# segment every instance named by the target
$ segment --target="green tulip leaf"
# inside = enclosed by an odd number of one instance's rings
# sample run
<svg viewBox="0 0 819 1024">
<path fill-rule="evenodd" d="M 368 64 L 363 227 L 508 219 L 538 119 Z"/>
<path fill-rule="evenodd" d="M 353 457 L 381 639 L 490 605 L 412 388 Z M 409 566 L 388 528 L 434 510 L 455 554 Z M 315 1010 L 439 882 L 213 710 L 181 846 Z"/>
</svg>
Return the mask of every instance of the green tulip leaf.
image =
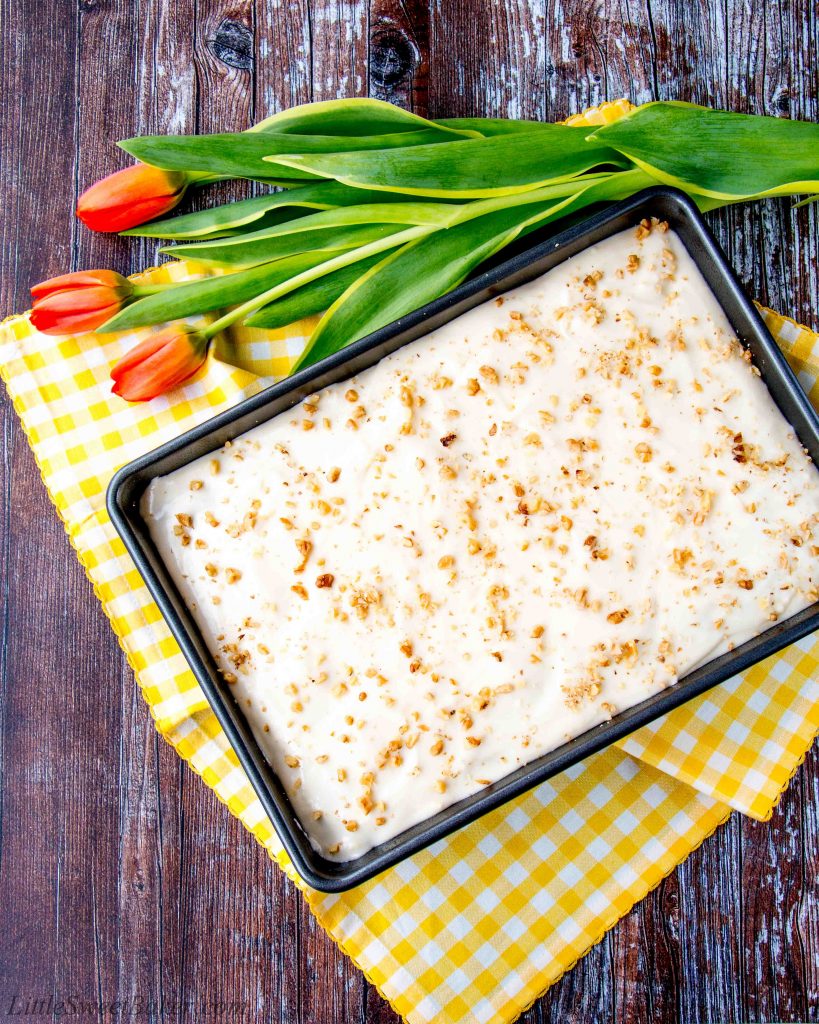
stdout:
<svg viewBox="0 0 819 1024">
<path fill-rule="evenodd" d="M 276 155 L 280 153 L 324 154 L 364 150 L 378 151 L 425 145 L 440 145 L 456 136 L 435 128 L 418 131 L 366 136 L 314 136 L 264 132 L 177 136 L 145 136 L 128 139 L 118 143 L 121 148 L 142 162 L 169 170 L 206 173 L 209 177 L 228 177 L 261 180 L 312 180 L 333 175 L 322 175 L 292 168 L 283 169 L 276 164 Z"/>
<path fill-rule="evenodd" d="M 473 137 L 476 133 L 468 128 L 452 128 L 426 119 L 389 103 L 379 100 L 354 98 L 325 101 L 298 105 L 271 116 L 251 128 L 248 132 L 266 132 L 298 134 L 302 135 L 361 136 L 408 133 L 426 130 L 436 130 L 451 137 Z"/>
<path fill-rule="evenodd" d="M 213 243 L 185 244 L 165 248 L 161 251 L 182 259 L 194 259 L 204 263 L 237 268 L 248 267 L 304 252 L 319 250 L 337 251 L 354 248 L 386 237 L 400 230 L 401 224 L 376 224 L 366 223 L 347 226 L 331 226 L 271 234 L 264 231 L 257 234 L 213 241 Z"/>
<path fill-rule="evenodd" d="M 438 126 L 461 131 L 468 131 L 479 137 L 493 137 L 499 135 L 504 135 L 535 132 L 542 129 L 546 132 L 555 125 L 551 123 L 525 120 L 514 120 L 502 118 L 460 118 L 438 119 L 434 123 Z"/>
<path fill-rule="evenodd" d="M 119 233 L 126 236 L 187 240 L 205 240 L 243 232 L 253 224 L 253 231 L 261 227 L 260 221 L 266 221 L 271 212 L 282 207 L 298 207 L 304 210 L 321 210 L 372 203 L 410 203 L 415 199 L 402 193 L 390 193 L 354 188 L 335 181 L 322 181 L 214 207 L 208 209 L 155 221 Z"/>
<path fill-rule="evenodd" d="M 238 272 L 177 284 L 134 301 L 118 313 L 98 330 L 107 332 L 130 330 L 139 327 L 167 322 L 239 304 L 284 281 L 327 260 L 332 254 L 325 251 L 310 251 Z"/>
<path fill-rule="evenodd" d="M 258 221 L 271 211 L 279 208 L 292 206 L 324 210 L 330 204 L 321 204 L 312 193 L 327 183 L 323 182 L 316 186 L 311 185 L 291 190 L 267 194 L 214 207 L 208 209 L 154 221 L 120 233 L 125 236 L 177 239 L 190 239 L 219 236 L 239 230 Z"/>
<path fill-rule="evenodd" d="M 288 223 L 236 236 L 195 243 L 165 247 L 160 251 L 174 256 L 227 265 L 251 265 L 247 260 L 257 264 L 287 253 L 278 249 L 287 236 L 298 236 L 295 244 L 301 244 L 302 248 L 316 248 L 310 232 L 320 233 L 322 240 L 321 248 L 349 247 L 346 243 L 337 247 L 333 232 L 354 232 L 352 237 L 358 238 L 355 228 L 385 228 L 391 225 L 405 225 L 424 224 L 445 226 L 458 208 L 450 205 L 434 203 L 408 203 L 383 203 L 344 207 L 321 211 Z M 366 240 L 383 236 L 377 232 L 367 236 Z M 290 247 L 290 253 L 299 250 Z"/>
<path fill-rule="evenodd" d="M 779 118 L 739 114 L 676 102 L 655 102 L 637 108 L 621 118 L 590 133 L 588 139 L 614 147 L 660 181 L 700 195 L 728 202 L 769 195 L 819 192 L 819 124 Z"/>
<path fill-rule="evenodd" d="M 443 146 L 422 146 L 390 151 L 281 156 L 275 158 L 280 168 L 332 178 L 351 186 L 429 196 L 473 198 L 508 195 L 577 176 L 593 168 L 606 165 L 628 168 L 632 162 L 607 145 L 586 142 L 587 129 L 557 125 L 542 125 L 535 130 L 496 137 L 455 141 Z"/>
</svg>

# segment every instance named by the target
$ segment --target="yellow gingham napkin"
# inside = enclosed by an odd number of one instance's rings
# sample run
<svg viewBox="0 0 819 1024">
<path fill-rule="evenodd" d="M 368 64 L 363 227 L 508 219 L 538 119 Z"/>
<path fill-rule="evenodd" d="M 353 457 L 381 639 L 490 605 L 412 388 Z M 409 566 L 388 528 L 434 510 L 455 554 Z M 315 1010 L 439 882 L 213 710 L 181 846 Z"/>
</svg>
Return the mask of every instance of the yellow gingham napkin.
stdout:
<svg viewBox="0 0 819 1024">
<path fill-rule="evenodd" d="M 265 847 L 303 891 L 320 923 L 410 1024 L 512 1021 L 736 808 L 763 819 L 770 811 L 819 727 L 819 641 L 813 636 L 647 727 L 348 894 L 326 895 L 307 889 L 296 876 L 204 697 L 107 517 L 103 501 L 108 480 L 121 465 L 249 395 L 288 370 L 311 326 L 306 323 L 278 332 L 239 331 L 216 354 L 231 356 L 232 364 L 211 356 L 204 371 L 171 397 L 132 407 L 110 394 L 109 368 L 141 335 L 55 339 L 38 335 L 25 317 L 12 318 L 0 330 L 0 371 L 25 429 L 51 497 L 134 671 L 159 731 Z M 819 336 L 766 310 L 769 325 L 816 404 L 819 373 Z M 192 268 L 173 263 L 149 274 L 150 280 L 182 279 Z M 593 119 L 616 116 L 623 104 L 593 114 Z"/>
</svg>

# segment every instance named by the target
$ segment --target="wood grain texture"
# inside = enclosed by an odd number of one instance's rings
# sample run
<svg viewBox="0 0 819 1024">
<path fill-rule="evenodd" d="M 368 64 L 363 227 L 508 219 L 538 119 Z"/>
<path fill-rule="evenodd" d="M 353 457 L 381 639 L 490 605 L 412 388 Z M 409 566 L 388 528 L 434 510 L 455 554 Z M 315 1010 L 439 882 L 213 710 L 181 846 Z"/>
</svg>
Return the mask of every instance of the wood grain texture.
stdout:
<svg viewBox="0 0 819 1024">
<path fill-rule="evenodd" d="M 401 0 L 1 0 L 0 131 L 0 311 L 26 308 L 28 284 L 68 268 L 107 264 L 126 273 L 154 260 L 155 245 L 88 234 L 70 213 L 79 190 L 127 162 L 112 141 L 130 134 L 242 128 L 295 102 L 371 94 L 429 115 L 493 115 L 557 119 L 605 99 L 679 98 L 741 110 L 814 119 L 819 115 L 819 17 L 814 0 L 507 0 L 503 3 Z M 78 997 L 90 1003 L 137 1006 L 134 1018 L 164 1023 L 395 1024 L 395 1015 L 314 923 L 302 899 L 215 798 L 157 737 L 137 689 L 51 508 L 9 402 L 2 395 L 0 485 L 0 1014 L 14 995 Z M 621 923 L 521 1019 L 527 1024 L 619 1022 L 819 1021 L 819 758 L 813 750 L 768 824 L 733 818 Z M 756 297 L 816 327 L 819 299 L 817 211 L 773 202 L 714 214 L 711 220 L 745 284 Z"/>
</svg>

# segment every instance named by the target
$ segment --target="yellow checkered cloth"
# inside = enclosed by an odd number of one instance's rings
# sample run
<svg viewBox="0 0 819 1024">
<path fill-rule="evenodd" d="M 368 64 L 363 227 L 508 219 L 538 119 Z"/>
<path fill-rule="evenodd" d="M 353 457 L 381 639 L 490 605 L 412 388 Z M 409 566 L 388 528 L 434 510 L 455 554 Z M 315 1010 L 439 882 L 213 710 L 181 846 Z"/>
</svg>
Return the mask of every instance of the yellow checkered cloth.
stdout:
<svg viewBox="0 0 819 1024">
<path fill-rule="evenodd" d="M 735 809 L 759 818 L 766 818 L 819 728 L 819 641 L 813 636 L 712 691 L 351 892 L 332 896 L 309 890 L 295 874 L 202 693 L 108 519 L 103 501 L 107 484 L 116 468 L 241 400 L 288 371 L 310 325 L 305 323 L 277 332 L 236 331 L 196 378 L 171 396 L 133 407 L 110 394 L 109 368 L 142 334 L 57 339 L 39 335 L 22 315 L 0 326 L 0 371 L 23 424 L 49 492 L 140 685 L 159 731 L 300 887 L 320 923 L 410 1024 L 509 1022 L 538 997 Z M 765 318 L 816 405 L 819 401 L 819 336 L 767 310 Z M 148 273 L 149 280 L 180 279 L 191 273 L 190 265 L 172 264 Z M 589 115 L 590 121 L 617 116 L 627 106 L 618 103 Z"/>
</svg>

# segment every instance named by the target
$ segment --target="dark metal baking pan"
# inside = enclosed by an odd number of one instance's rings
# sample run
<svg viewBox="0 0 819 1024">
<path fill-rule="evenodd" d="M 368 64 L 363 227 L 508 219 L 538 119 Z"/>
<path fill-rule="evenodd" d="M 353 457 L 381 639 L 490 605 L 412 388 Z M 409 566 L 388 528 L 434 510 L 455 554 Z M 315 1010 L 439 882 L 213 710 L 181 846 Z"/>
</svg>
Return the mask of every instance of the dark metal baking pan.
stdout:
<svg viewBox="0 0 819 1024">
<path fill-rule="evenodd" d="M 697 669 L 672 686 L 520 768 L 500 780 L 351 861 L 337 864 L 314 851 L 275 773 L 268 764 L 150 538 L 139 512 L 139 499 L 152 478 L 172 472 L 299 403 L 307 395 L 367 369 L 388 354 L 502 292 L 523 285 L 586 248 L 651 216 L 666 220 L 677 233 L 705 277 L 742 343 L 747 346 L 772 396 L 814 461 L 819 464 L 819 419 L 751 302 L 746 296 L 693 203 L 683 193 L 659 186 L 645 191 L 492 268 L 438 300 L 271 387 L 122 468 L 111 481 L 106 498 L 110 517 L 178 642 L 299 874 L 310 886 L 323 891 L 342 891 L 361 883 L 696 696 L 819 628 L 819 603 L 780 623 L 743 645 Z"/>
</svg>

